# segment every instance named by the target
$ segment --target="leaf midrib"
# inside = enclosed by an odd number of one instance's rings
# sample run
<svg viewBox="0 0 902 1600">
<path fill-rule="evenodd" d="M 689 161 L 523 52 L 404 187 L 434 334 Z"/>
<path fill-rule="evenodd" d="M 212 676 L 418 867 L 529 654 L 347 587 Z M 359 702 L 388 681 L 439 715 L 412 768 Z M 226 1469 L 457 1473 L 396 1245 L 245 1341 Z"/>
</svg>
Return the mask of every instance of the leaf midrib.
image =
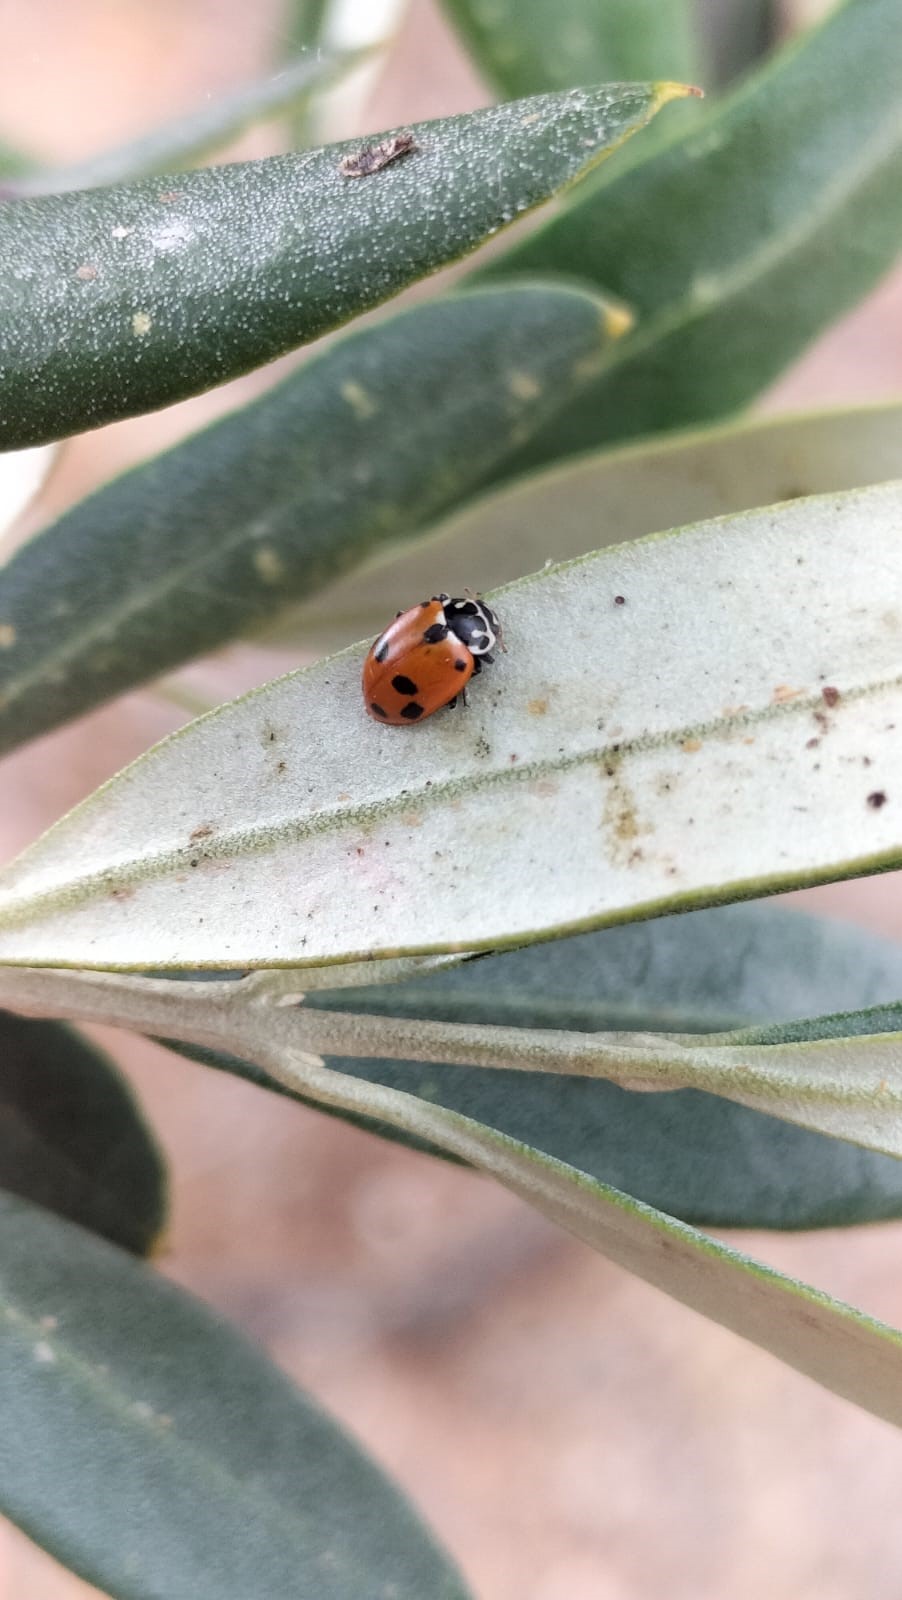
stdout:
<svg viewBox="0 0 902 1600">
<path fill-rule="evenodd" d="M 408 788 L 402 797 L 394 793 L 356 805 L 323 808 L 312 815 L 223 832 L 215 838 L 136 857 L 35 892 L 11 893 L 0 909 L 0 928 L 26 924 L 37 911 L 58 909 L 109 893 L 112 889 L 159 878 L 184 869 L 192 860 L 207 862 L 254 855 L 285 841 L 295 842 L 348 826 L 365 826 L 416 804 L 424 809 L 499 787 L 522 784 L 610 761 L 612 779 L 626 757 L 661 750 L 695 737 L 702 742 L 785 717 L 810 714 L 824 705 L 819 692 L 790 702 L 773 703 L 729 717 L 717 716 L 706 723 L 686 724 L 677 728 L 512 767 L 505 766 Z M 845 705 L 902 686 L 902 673 L 897 677 L 843 690 Z M 103 788 L 85 805 L 91 808 L 104 798 Z M 18 863 L 27 864 L 27 851 Z"/>
<path fill-rule="evenodd" d="M 646 318 L 637 304 L 637 328 L 616 345 L 605 368 L 604 378 L 672 335 L 724 308 L 775 269 L 786 265 L 795 254 L 811 244 L 860 185 L 876 176 L 881 166 L 899 156 L 900 129 L 891 122 L 888 137 L 884 135 L 869 142 L 865 160 L 849 163 L 839 179 L 821 189 L 816 200 L 799 208 L 797 220 L 731 267 L 710 275 L 702 274 L 706 283 L 720 284 L 720 292 L 697 298 L 686 291 L 673 307 Z M 610 294 L 608 287 L 581 273 L 577 281 L 599 293 Z"/>
</svg>

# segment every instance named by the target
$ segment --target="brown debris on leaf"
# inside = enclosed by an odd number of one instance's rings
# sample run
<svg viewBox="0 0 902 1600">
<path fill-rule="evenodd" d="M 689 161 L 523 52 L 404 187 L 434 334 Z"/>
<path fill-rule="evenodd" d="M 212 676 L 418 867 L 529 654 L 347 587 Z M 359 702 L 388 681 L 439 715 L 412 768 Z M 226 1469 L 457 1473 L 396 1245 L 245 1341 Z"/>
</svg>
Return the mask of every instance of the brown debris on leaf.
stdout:
<svg viewBox="0 0 902 1600">
<path fill-rule="evenodd" d="M 356 151 L 345 156 L 341 161 L 338 169 L 342 176 L 348 178 L 357 178 L 369 176 L 405 156 L 416 152 L 418 148 L 412 134 L 408 132 L 403 132 L 391 136 L 374 145 L 363 145 Z"/>
</svg>

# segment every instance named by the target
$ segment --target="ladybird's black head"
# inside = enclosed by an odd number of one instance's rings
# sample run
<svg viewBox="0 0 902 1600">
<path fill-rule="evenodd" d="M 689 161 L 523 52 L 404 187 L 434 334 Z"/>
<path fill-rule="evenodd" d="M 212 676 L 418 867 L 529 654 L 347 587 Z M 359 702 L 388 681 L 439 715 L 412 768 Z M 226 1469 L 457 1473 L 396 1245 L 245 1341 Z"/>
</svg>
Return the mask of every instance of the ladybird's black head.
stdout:
<svg viewBox="0 0 902 1600">
<path fill-rule="evenodd" d="M 500 623 L 494 611 L 483 601 L 466 598 L 453 598 L 445 601 L 444 606 L 445 619 L 450 629 L 475 657 L 486 656 L 499 644 L 501 637 Z"/>
</svg>

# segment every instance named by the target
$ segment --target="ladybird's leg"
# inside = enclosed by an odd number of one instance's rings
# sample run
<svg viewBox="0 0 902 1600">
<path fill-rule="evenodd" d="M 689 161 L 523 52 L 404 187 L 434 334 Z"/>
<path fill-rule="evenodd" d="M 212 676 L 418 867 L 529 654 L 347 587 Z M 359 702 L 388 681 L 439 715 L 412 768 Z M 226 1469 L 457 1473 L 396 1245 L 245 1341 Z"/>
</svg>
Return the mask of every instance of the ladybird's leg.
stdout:
<svg viewBox="0 0 902 1600">
<path fill-rule="evenodd" d="M 447 703 L 447 709 L 454 709 L 457 705 L 459 696 L 455 696 L 454 698 Z"/>
<path fill-rule="evenodd" d="M 482 664 L 480 656 L 473 656 L 473 675 L 478 675 L 482 669 Z"/>
<path fill-rule="evenodd" d="M 485 653 L 481 658 L 482 662 L 489 664 L 494 664 L 494 656 L 489 653 Z"/>
</svg>

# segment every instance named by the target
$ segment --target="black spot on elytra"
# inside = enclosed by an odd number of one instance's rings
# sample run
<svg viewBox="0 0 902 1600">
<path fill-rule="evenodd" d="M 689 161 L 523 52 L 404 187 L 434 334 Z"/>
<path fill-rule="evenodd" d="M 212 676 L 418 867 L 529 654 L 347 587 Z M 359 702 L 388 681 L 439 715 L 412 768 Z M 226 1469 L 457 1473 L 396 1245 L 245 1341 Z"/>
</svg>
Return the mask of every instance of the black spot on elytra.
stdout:
<svg viewBox="0 0 902 1600">
<path fill-rule="evenodd" d="M 414 701 L 410 701 L 406 706 L 402 708 L 400 715 L 406 720 L 417 720 L 423 715 L 424 707 Z"/>
<path fill-rule="evenodd" d="M 463 659 L 456 659 L 454 663 L 455 670 L 461 672 L 466 670 L 466 661 Z"/>
<path fill-rule="evenodd" d="M 402 674 L 398 674 L 392 678 L 392 687 L 400 694 L 406 696 L 411 696 L 418 693 L 418 687 L 415 682 L 408 677 Z"/>
<path fill-rule="evenodd" d="M 444 623 L 435 623 L 425 630 L 423 637 L 425 643 L 436 643 L 440 642 L 448 636 L 449 628 Z"/>
<path fill-rule="evenodd" d="M 370 702 L 370 708 L 372 712 L 380 718 L 387 719 L 387 712 L 379 705 L 375 702 Z"/>
<path fill-rule="evenodd" d="M 376 661 L 382 663 L 386 658 L 389 651 L 389 645 L 387 641 L 382 640 L 374 648 L 373 654 Z"/>
</svg>

